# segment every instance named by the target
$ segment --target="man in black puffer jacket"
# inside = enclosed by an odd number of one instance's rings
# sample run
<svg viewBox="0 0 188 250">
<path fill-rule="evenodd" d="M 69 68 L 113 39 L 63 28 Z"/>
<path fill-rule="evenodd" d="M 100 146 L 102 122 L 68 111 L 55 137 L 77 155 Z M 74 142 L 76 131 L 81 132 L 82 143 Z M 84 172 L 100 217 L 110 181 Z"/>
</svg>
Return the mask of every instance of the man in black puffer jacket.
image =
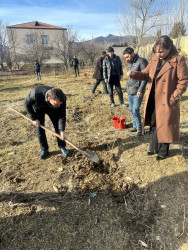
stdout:
<svg viewBox="0 0 188 250">
<path fill-rule="evenodd" d="M 125 106 L 123 99 L 123 95 L 120 82 L 123 76 L 122 64 L 120 59 L 119 56 L 115 55 L 114 53 L 114 49 L 111 47 L 109 47 L 107 51 L 107 53 L 108 55 L 104 58 L 103 63 L 103 76 L 105 80 L 105 81 L 108 85 L 109 94 L 111 103 L 111 106 L 114 107 L 113 87 L 114 85 L 115 87 L 119 98 L 120 104 L 120 105 Z"/>
<path fill-rule="evenodd" d="M 137 132 L 137 135 L 140 136 L 142 135 L 142 128 L 141 121 L 140 108 L 143 98 L 147 81 L 141 81 L 132 79 L 128 79 L 126 86 L 126 91 L 128 95 L 129 104 L 129 108 L 132 118 L 133 124 L 133 128 L 128 131 L 133 132 Z M 128 63 L 127 70 L 127 72 L 131 70 L 137 71 L 141 71 L 145 69 L 148 63 L 146 59 L 144 58 L 139 57 L 138 54 L 135 54 L 133 48 L 129 47 L 124 50 L 123 54 L 125 58 Z"/>
<path fill-rule="evenodd" d="M 47 114 L 51 120 L 55 129 L 56 133 L 60 134 L 62 139 L 57 138 L 58 145 L 63 155 L 66 156 L 68 155 L 68 151 L 65 147 L 66 145 L 65 140 L 65 136 L 66 112 L 66 97 L 61 89 L 41 85 L 43 86 L 38 86 L 31 90 L 25 99 L 24 104 L 26 110 L 33 123 L 36 127 L 38 137 L 41 149 L 41 152 L 38 158 L 42 159 L 46 158 L 48 154 L 48 145 L 45 130 L 40 127 L 40 124 L 44 126 L 45 118 L 45 114 Z"/>
</svg>

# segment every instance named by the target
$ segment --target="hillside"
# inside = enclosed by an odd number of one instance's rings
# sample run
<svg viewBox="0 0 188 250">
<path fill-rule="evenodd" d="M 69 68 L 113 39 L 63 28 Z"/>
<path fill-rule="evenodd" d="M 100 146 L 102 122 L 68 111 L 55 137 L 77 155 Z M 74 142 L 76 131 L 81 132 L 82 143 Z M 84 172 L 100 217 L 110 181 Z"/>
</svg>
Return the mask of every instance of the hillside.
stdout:
<svg viewBox="0 0 188 250">
<path fill-rule="evenodd" d="M 90 42 L 100 45 L 111 45 L 115 44 L 118 45 L 122 45 L 127 42 L 128 46 L 132 46 L 132 38 L 133 40 L 134 36 L 118 36 L 110 34 L 105 37 L 101 36 L 95 38 L 87 41 L 85 42 L 89 42 L 92 43 Z M 151 37 L 146 37 L 142 40 L 144 40 L 144 42 L 152 41 L 154 39 Z"/>
<path fill-rule="evenodd" d="M 132 40 L 130 39 L 133 39 L 129 36 L 122 36 L 124 37 L 117 36 L 110 34 L 105 37 L 101 36 L 97 37 L 92 40 L 90 40 L 87 42 L 91 41 L 97 44 L 106 45 L 106 44 L 109 45 L 115 44 L 119 45 L 120 44 L 124 44 L 125 42 L 130 45 L 132 44 Z"/>
</svg>

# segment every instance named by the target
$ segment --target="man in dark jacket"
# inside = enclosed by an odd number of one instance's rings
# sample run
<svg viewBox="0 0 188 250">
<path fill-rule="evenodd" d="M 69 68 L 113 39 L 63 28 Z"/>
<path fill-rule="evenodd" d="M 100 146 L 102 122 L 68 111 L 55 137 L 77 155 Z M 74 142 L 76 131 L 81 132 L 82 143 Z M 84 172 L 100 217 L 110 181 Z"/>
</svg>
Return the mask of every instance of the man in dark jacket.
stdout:
<svg viewBox="0 0 188 250">
<path fill-rule="evenodd" d="M 38 61 L 35 61 L 35 73 L 37 76 L 37 80 L 41 80 L 41 74 L 40 69 L 40 65 Z"/>
<path fill-rule="evenodd" d="M 120 104 L 120 105 L 125 106 L 123 99 L 123 95 L 120 83 L 121 78 L 122 80 L 123 75 L 122 64 L 120 58 L 114 54 L 114 49 L 110 46 L 107 51 L 107 55 L 108 54 L 104 59 L 103 62 L 103 77 L 108 85 L 109 94 L 111 103 L 111 107 L 114 107 L 115 103 L 114 105 L 113 88 L 114 85 L 115 87 L 119 98 Z"/>
<path fill-rule="evenodd" d="M 92 94 L 94 94 L 97 87 L 100 83 L 101 82 L 102 82 L 105 94 L 108 95 L 108 92 L 106 84 L 104 81 L 103 74 L 103 60 L 106 55 L 106 53 L 104 50 L 101 54 L 101 55 L 98 59 L 95 66 L 95 69 L 93 77 L 94 78 L 96 79 L 96 83 L 94 85 L 92 90 Z"/>
<path fill-rule="evenodd" d="M 65 136 L 66 112 L 66 97 L 61 89 L 41 85 L 43 86 L 38 86 L 31 90 L 25 99 L 24 104 L 26 110 L 29 116 L 32 120 L 34 125 L 36 126 L 37 134 L 41 148 L 41 152 L 38 158 L 42 159 L 46 158 L 48 154 L 48 145 L 45 130 L 40 127 L 40 124 L 44 126 L 45 118 L 45 114 L 47 114 L 51 120 L 55 129 L 56 133 L 60 134 L 62 139 L 57 138 L 58 145 L 63 155 L 66 156 L 68 155 L 68 150 L 66 149 Z"/>
<path fill-rule="evenodd" d="M 78 74 L 79 77 L 79 67 L 78 69 L 79 62 L 77 58 L 76 57 L 75 55 L 72 61 L 72 64 L 74 68 L 75 72 L 75 73 L 76 78 Z"/>
<path fill-rule="evenodd" d="M 129 108 L 132 118 L 133 124 L 133 128 L 128 131 L 133 132 L 137 132 L 137 135 L 140 136 L 142 135 L 142 128 L 141 121 L 140 108 L 143 98 L 147 81 L 141 81 L 132 79 L 128 79 L 126 86 L 126 91 L 128 95 L 129 104 Z M 128 62 L 127 71 L 133 70 L 136 71 L 141 71 L 145 69 L 148 63 L 146 59 L 144 58 L 139 57 L 137 53 L 136 55 L 131 47 L 129 47 L 124 50 L 123 54 L 127 62 Z"/>
</svg>

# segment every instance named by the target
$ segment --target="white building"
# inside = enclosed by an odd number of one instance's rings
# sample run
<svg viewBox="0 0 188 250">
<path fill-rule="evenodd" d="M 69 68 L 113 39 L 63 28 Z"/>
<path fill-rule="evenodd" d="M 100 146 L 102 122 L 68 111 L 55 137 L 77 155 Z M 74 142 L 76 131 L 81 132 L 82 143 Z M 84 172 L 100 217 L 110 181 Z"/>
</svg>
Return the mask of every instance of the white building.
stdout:
<svg viewBox="0 0 188 250">
<path fill-rule="evenodd" d="M 55 63 L 62 63 L 66 60 L 65 57 L 68 44 L 68 37 L 67 30 L 68 29 L 36 21 L 31 22 L 9 26 L 7 26 L 8 39 L 11 58 L 13 62 L 19 62 L 24 61 L 23 58 L 28 58 L 28 57 L 32 60 L 42 59 L 44 63 L 52 64 Z"/>
</svg>

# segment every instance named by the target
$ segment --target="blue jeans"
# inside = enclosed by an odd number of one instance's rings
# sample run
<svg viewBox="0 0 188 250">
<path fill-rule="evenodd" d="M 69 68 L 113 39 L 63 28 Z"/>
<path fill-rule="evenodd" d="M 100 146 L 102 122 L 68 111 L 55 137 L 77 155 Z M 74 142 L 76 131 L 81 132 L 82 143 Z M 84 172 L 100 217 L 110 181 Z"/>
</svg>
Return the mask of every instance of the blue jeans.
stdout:
<svg viewBox="0 0 188 250">
<path fill-rule="evenodd" d="M 137 129 L 137 131 L 141 131 L 142 130 L 141 117 L 140 112 L 140 108 L 143 98 L 144 97 L 138 98 L 137 95 L 128 95 L 129 105 L 129 110 L 131 114 L 133 123 L 133 128 Z"/>
</svg>

